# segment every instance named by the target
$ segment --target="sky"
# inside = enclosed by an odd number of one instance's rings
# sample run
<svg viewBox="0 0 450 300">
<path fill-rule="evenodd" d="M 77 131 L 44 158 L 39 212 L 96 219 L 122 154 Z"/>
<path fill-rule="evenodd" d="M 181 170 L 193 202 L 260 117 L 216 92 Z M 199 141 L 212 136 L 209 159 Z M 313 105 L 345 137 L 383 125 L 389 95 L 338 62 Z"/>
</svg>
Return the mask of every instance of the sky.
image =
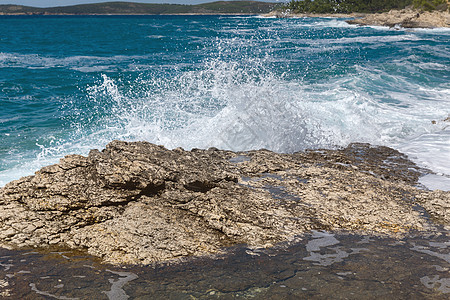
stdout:
<svg viewBox="0 0 450 300">
<path fill-rule="evenodd" d="M 80 4 L 93 3 L 106 2 L 119 1 L 130 2 L 153 3 L 160 3 L 183 4 L 197 4 L 218 1 L 216 0 L 0 0 L 0 4 L 14 4 L 30 6 L 37 7 L 46 7 L 63 6 Z M 285 2 L 288 0 L 259 0 L 257 1 L 270 2 Z"/>
</svg>

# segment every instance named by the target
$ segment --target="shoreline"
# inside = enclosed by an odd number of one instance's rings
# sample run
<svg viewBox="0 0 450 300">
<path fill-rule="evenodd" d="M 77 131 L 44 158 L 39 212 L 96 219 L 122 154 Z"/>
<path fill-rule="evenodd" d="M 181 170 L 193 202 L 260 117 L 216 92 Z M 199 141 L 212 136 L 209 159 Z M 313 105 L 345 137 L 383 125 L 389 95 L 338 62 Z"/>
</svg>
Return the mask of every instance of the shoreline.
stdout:
<svg viewBox="0 0 450 300">
<path fill-rule="evenodd" d="M 325 13 L 327 14 L 307 13 L 287 13 L 278 11 L 274 11 L 266 14 L 250 13 L 179 13 L 157 14 L 141 14 L 127 13 L 113 14 L 91 13 L 76 14 L 62 13 L 0 13 L 0 17 L 5 16 L 96 16 L 259 16 L 269 18 L 273 17 L 278 18 L 333 18 L 352 19 L 344 21 L 351 25 L 366 26 L 380 26 L 393 28 L 397 27 L 408 28 L 423 28 L 427 29 L 440 28 L 450 28 L 450 14 L 447 12 L 421 12 L 414 10 L 405 9 L 403 10 L 394 10 L 383 13 L 359 13 L 343 14 L 339 13 L 335 14 Z"/>
<path fill-rule="evenodd" d="M 262 14 L 261 16 L 266 17 L 287 18 L 359 18 L 364 17 L 368 15 L 367 13 L 349 13 L 351 14 L 338 13 L 334 14 L 330 13 L 297 13 L 289 12 L 277 11 L 273 11 L 271 12 L 266 14 Z"/>
<path fill-rule="evenodd" d="M 36 13 L 10 13 L 6 14 L 4 13 L 0 13 L 0 16 L 216 16 L 214 15 L 220 16 L 224 15 L 225 16 L 229 15 L 234 16 L 232 15 L 243 16 L 257 16 L 261 15 L 256 13 L 255 14 L 249 13 L 183 13 L 161 14 L 123 14 L 125 13 L 117 14 L 101 14 L 95 13 L 83 14 L 79 14 L 49 13 L 42 13 L 44 14 Z"/>
<path fill-rule="evenodd" d="M 361 18 L 345 21 L 350 24 L 365 26 L 383 26 L 393 28 L 393 27 L 412 28 L 427 28 L 431 29 L 436 28 L 450 28 L 450 14 L 447 12 L 436 11 L 430 12 L 424 12 L 416 10 L 406 9 L 401 10 L 394 10 L 384 13 L 382 13 L 367 15 Z"/>
<path fill-rule="evenodd" d="M 354 19 L 345 21 L 350 25 L 371 26 L 399 27 L 408 28 L 450 28 L 450 13 L 447 11 L 440 11 L 426 12 L 410 9 L 404 9 L 402 10 L 392 10 L 388 12 L 378 13 L 362 13 L 340 14 L 326 14 L 304 13 L 297 13 L 274 11 L 268 14 L 262 15 L 266 17 L 289 18 L 319 17 L 324 18 L 348 18 Z"/>
</svg>

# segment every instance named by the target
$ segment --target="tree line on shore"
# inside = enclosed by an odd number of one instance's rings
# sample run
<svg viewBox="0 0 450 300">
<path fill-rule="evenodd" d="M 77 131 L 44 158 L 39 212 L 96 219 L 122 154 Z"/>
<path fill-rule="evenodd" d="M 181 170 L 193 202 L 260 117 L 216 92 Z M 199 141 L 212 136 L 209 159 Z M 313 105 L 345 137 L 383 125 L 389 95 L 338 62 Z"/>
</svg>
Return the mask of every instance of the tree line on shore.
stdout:
<svg viewBox="0 0 450 300">
<path fill-rule="evenodd" d="M 252 14 L 267 13 L 273 10 L 277 4 L 275 3 L 252 1 L 217 1 L 192 5 L 170 4 L 143 3 L 125 2 L 106 2 L 76 5 L 49 7 L 43 8 L 18 5 L 0 5 L 0 15 L 59 15 L 88 15 L 93 14 L 106 15 L 110 14 L 123 15 L 131 15 L 135 14 L 146 15 L 185 14 Z"/>
<path fill-rule="evenodd" d="M 354 12 L 369 13 L 388 11 L 392 9 L 402 9 L 408 6 L 411 6 L 417 9 L 430 11 L 438 9 L 443 10 L 449 9 L 448 7 L 447 0 L 292 0 L 284 6 L 284 9 L 288 9 L 300 13 L 350 13 Z"/>
</svg>

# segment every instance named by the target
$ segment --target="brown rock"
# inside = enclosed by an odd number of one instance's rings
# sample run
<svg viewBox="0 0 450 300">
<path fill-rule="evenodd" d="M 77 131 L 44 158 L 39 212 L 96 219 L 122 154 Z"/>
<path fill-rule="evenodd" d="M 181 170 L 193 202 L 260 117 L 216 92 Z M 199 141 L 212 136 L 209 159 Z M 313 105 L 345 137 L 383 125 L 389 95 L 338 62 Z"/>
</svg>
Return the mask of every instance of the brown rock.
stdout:
<svg viewBox="0 0 450 300">
<path fill-rule="evenodd" d="M 35 174 L 10 183 L 0 190 L 0 244 L 11 247 L 40 247 L 54 244 L 83 249 L 112 263 L 147 263 L 218 252 L 224 247 L 240 243 L 255 247 L 269 247 L 279 242 L 291 240 L 310 229 L 348 230 L 381 234 L 399 235 L 414 231 L 430 231 L 436 226 L 414 207 L 421 204 L 439 224 L 448 225 L 448 192 L 426 192 L 413 187 L 422 171 L 400 153 L 387 147 L 374 147 L 367 144 L 353 144 L 344 149 L 308 151 L 294 154 L 279 154 L 264 150 L 237 153 L 215 149 L 186 151 L 180 148 L 172 150 L 145 142 L 133 143 L 114 141 L 102 151 L 92 150 L 88 156 L 69 155 L 57 164 L 43 168 Z"/>
<path fill-rule="evenodd" d="M 398 26 L 405 28 L 427 28 L 450 27 L 450 15 L 448 11 L 418 12 L 420 11 L 409 9 L 404 9 L 402 10 L 392 10 L 385 13 L 369 14 L 362 18 L 357 18 L 353 20 L 348 20 L 346 23 L 360 25 L 369 25 L 393 27 Z"/>
</svg>

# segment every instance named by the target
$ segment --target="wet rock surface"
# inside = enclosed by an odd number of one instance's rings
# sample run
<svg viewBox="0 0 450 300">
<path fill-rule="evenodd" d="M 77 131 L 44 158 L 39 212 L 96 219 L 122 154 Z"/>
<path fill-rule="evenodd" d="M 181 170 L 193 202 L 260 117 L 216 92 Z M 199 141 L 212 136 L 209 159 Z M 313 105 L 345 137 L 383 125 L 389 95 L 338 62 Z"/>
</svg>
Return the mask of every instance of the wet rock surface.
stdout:
<svg viewBox="0 0 450 300">
<path fill-rule="evenodd" d="M 227 255 L 212 258 L 199 256 L 178 264 L 162 263 L 146 266 L 116 266 L 99 263 L 98 259 L 72 250 L 10 250 L 0 249 L 0 295 L 7 299 L 187 299 L 377 299 L 447 299 L 450 294 L 450 260 L 448 236 L 440 232 L 426 236 L 412 236 L 400 239 L 314 231 L 303 235 L 301 240 L 294 244 L 266 249 L 250 249 L 240 245 L 230 248 Z"/>
<path fill-rule="evenodd" d="M 67 156 L 57 164 L 43 168 L 35 174 L 10 183 L 0 190 L 0 242 L 3 247 L 40 247 L 48 245 L 57 245 L 84 250 L 112 264 L 143 264 L 219 252 L 225 247 L 243 243 L 253 248 L 268 247 L 284 241 L 294 241 L 298 235 L 311 230 L 348 230 L 373 234 L 399 236 L 414 232 L 429 232 L 449 225 L 449 192 L 429 192 L 414 187 L 422 171 L 398 152 L 386 147 L 374 147 L 367 144 L 353 144 L 344 149 L 308 151 L 292 154 L 279 154 L 265 150 L 238 153 L 214 149 L 186 151 L 182 149 L 169 150 L 163 147 L 144 142 L 125 142 L 113 141 L 102 151 L 92 150 L 87 157 L 76 155 Z"/>
</svg>

